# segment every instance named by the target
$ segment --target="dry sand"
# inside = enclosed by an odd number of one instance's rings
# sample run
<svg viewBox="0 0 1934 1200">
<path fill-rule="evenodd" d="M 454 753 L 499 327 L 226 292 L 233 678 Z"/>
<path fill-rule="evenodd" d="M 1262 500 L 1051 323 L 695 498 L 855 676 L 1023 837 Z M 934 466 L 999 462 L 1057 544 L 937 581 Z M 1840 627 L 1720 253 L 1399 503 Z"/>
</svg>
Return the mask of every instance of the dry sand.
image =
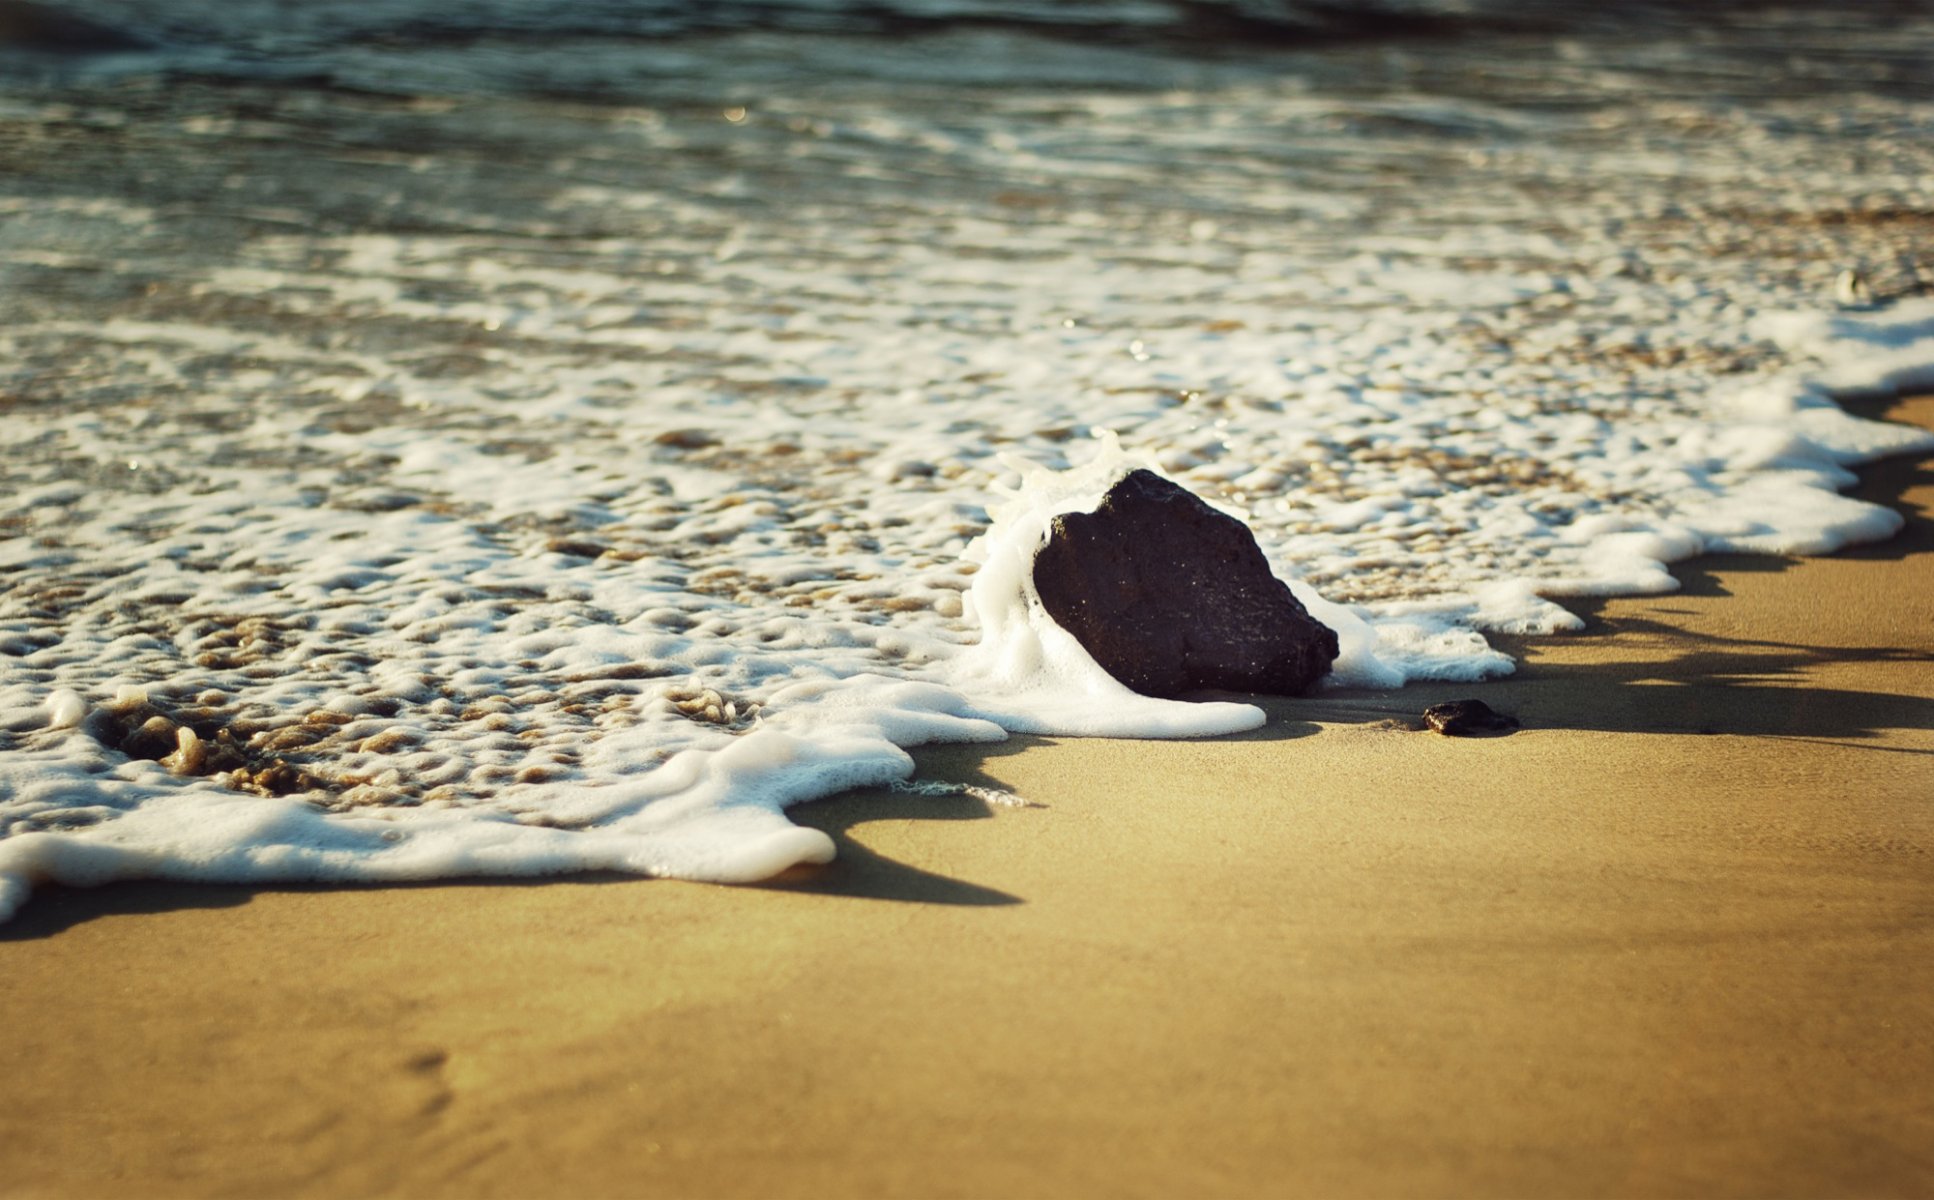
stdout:
<svg viewBox="0 0 1934 1200">
<path fill-rule="evenodd" d="M 1898 461 L 1870 470 L 1864 493 L 1902 506 L 1912 523 L 1897 541 L 1820 561 L 1706 558 L 1684 565 L 1681 594 L 1589 605 L 1589 633 L 1525 644 L 1522 674 L 1495 685 L 1284 702 L 1255 737 L 1189 744 L 1038 740 L 922 752 L 923 775 L 1011 789 L 1042 807 L 992 810 L 972 799 L 861 793 L 797 812 L 841 841 L 839 863 L 766 889 L 628 881 L 289 890 L 141 885 L 44 892 L 0 933 L 0 1192 L 16 1195 L 1416 1195 L 1923 1195 L 1934 1185 L 1934 471 Z M 1523 733 L 1467 742 L 1380 727 L 1386 714 L 1472 690 L 1526 721 Z M 1892 414 L 1934 426 L 1934 401 Z"/>
</svg>

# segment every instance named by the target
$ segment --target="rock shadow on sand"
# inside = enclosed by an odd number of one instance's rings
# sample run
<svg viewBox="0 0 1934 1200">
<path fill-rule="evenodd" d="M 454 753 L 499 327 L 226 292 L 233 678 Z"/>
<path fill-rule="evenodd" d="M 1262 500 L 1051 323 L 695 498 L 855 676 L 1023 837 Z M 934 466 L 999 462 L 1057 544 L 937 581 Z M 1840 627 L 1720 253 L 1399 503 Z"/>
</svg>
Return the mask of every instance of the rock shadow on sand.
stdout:
<svg viewBox="0 0 1934 1200">
<path fill-rule="evenodd" d="M 1698 628 L 1701 602 L 1731 597 L 1739 577 L 1782 574 L 1802 567 L 1807 560 L 1795 556 L 1715 553 L 1673 564 L 1678 591 L 1642 601 L 1653 615 L 1629 614 L 1626 600 L 1568 596 L 1563 603 L 1586 622 L 1583 631 L 1546 637 L 1491 637 L 1521 665 L 1515 675 L 1481 684 L 1412 684 L 1400 693 L 1340 691 L 1271 706 L 1272 719 L 1300 717 L 1357 725 L 1387 722 L 1459 694 L 1480 694 L 1494 707 L 1519 717 L 1526 729 L 1743 736 L 1839 745 L 1914 756 L 1934 756 L 1934 749 L 1885 744 L 1900 731 L 1934 729 L 1934 699 L 1906 692 L 1820 686 L 1820 670 L 1868 665 L 1880 668 L 1934 664 L 1928 644 L 1868 645 L 1735 636 Z M 1888 540 L 1839 550 L 1832 559 L 1894 563 L 1934 553 L 1934 510 L 1921 501 L 1934 486 L 1934 458 L 1888 458 L 1863 465 L 1852 496 L 1899 512 L 1904 526 Z M 1872 418 L 1901 420 L 1908 416 L 1894 402 L 1848 402 L 1849 410 Z M 1616 642 L 1617 652 L 1598 661 L 1565 661 L 1571 648 L 1588 649 L 1593 641 Z M 1885 603 L 1875 596 L 1854 603 Z"/>
<path fill-rule="evenodd" d="M 852 834 L 857 827 L 881 822 L 966 821 L 1020 817 L 1022 809 L 1048 807 L 1026 801 L 1015 811 L 1003 815 L 987 799 L 965 792 L 939 795 L 871 787 L 789 808 L 786 815 L 797 824 L 823 831 L 834 840 L 838 856 L 829 864 L 796 868 L 759 886 L 789 892 L 931 905 L 1002 906 L 1024 903 L 1023 899 L 1003 891 L 948 876 L 884 856 Z M 1017 737 L 997 744 L 941 745 L 916 750 L 922 780 L 1005 794 L 1005 784 L 984 771 L 987 762 L 1017 752 L 1044 739 Z"/>
<path fill-rule="evenodd" d="M 1550 727 L 1626 732 L 1715 733 L 1837 744 L 1909 755 L 1934 755 L 1934 750 L 1881 744 L 1896 730 L 1934 729 L 1934 700 L 1916 694 L 1819 686 L 1814 673 L 1826 667 L 1934 664 L 1934 654 L 1924 645 L 1865 645 L 1733 636 L 1641 614 L 1624 615 L 1608 600 L 1578 598 L 1567 604 L 1587 622 L 1582 638 L 1616 637 L 1637 651 L 1614 662 L 1542 664 L 1542 647 L 1559 643 L 1548 639 L 1500 640 L 1524 666 L 1519 676 L 1496 685 L 1500 692 L 1535 706 L 1537 723 Z M 1934 511 L 1916 500 L 1934 486 L 1934 458 L 1889 458 L 1864 465 L 1853 497 L 1899 512 L 1905 524 L 1891 539 L 1840 550 L 1834 559 L 1894 563 L 1934 553 Z M 1674 596 L 1694 600 L 1731 597 L 1728 580 L 1745 574 L 1784 573 L 1806 562 L 1796 557 L 1723 553 L 1698 556 L 1672 566 L 1681 586 Z M 1668 619 L 1691 613 L 1662 596 L 1652 603 Z M 1876 403 L 1864 416 L 1897 416 Z M 1885 603 L 1876 598 L 1854 598 L 1856 603 Z"/>
<path fill-rule="evenodd" d="M 1834 743 L 1909 755 L 1934 755 L 1934 750 L 1880 744 L 1895 730 L 1934 728 L 1934 700 L 1910 694 L 1819 686 L 1812 673 L 1827 665 L 1934 664 L 1934 654 L 1893 646 L 1821 646 L 1702 633 L 1650 618 L 1626 617 L 1600 624 L 1603 633 L 1667 652 L 1661 656 L 1590 664 L 1539 665 L 1535 648 L 1513 647 L 1526 665 L 1521 676 L 1495 686 L 1528 709 L 1542 727 L 1632 733 L 1722 734 Z"/>
<path fill-rule="evenodd" d="M 767 883 L 748 885 L 805 894 L 834 895 L 938 905 L 998 906 L 1024 903 L 1011 894 L 927 871 L 878 855 L 847 834 L 853 827 L 875 821 L 970 820 L 993 817 L 993 806 L 969 795 L 934 796 L 871 790 L 789 808 L 786 813 L 797 823 L 825 831 L 836 840 L 839 857 L 826 867 L 797 867 Z M 264 884 L 236 884 L 135 879 L 88 887 L 41 884 L 15 916 L 0 925 L 0 943 L 39 940 L 101 918 L 247 906 L 258 894 L 423 890 L 452 887 L 483 888 L 638 885 L 675 886 L 683 881 L 611 871 L 528 877 L 458 877 L 412 881 Z"/>
<path fill-rule="evenodd" d="M 261 888 L 167 881 L 126 881 L 88 888 L 49 883 L 36 886 L 31 897 L 12 918 L 0 924 L 0 943 L 36 940 L 53 936 L 65 930 L 107 916 L 155 914 L 182 910 L 232 908 L 246 905 Z"/>
</svg>

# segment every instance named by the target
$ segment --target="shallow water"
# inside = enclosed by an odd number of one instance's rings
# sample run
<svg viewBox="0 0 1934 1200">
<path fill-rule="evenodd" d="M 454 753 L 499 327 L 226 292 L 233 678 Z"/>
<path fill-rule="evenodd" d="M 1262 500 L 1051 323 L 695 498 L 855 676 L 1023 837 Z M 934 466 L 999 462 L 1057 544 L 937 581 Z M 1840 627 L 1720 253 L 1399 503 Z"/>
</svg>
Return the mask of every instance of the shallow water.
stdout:
<svg viewBox="0 0 1934 1200">
<path fill-rule="evenodd" d="M 1510 669 L 1478 631 L 1562 629 L 1570 618 L 1542 596 L 1671 587 L 1662 562 L 1712 548 L 1811 553 L 1891 533 L 1899 518 L 1836 496 L 1850 462 L 1926 440 L 1842 415 L 1831 391 L 1922 379 L 1934 355 L 1925 245 L 1934 244 L 1934 21 L 1910 8 L 1862 20 L 1828 12 L 1500 31 L 1477 19 L 1440 38 L 1348 30 L 1261 46 L 1119 18 L 1099 37 L 1014 22 L 900 14 L 872 26 L 837 4 L 666 31 L 497 17 L 461 40 L 392 6 L 307 5 L 302 28 L 273 28 L 249 9 L 97 4 L 74 9 L 141 42 L 109 53 L 11 49 L 0 128 L 0 892 L 43 879 L 381 877 L 613 867 L 707 878 L 751 878 L 831 848 L 777 814 L 782 804 L 908 773 L 902 745 L 1023 729 L 1162 735 L 1242 727 L 1256 709 L 1136 702 L 1028 617 L 1024 573 L 992 572 L 1048 514 L 1099 489 L 1099 435 L 1249 519 L 1282 574 L 1345 633 L 1344 683 L 1481 677 Z M 197 731 L 165 765 L 109 748 L 154 710 Z M 675 6 L 614 5 L 592 15 L 633 24 Z"/>
</svg>

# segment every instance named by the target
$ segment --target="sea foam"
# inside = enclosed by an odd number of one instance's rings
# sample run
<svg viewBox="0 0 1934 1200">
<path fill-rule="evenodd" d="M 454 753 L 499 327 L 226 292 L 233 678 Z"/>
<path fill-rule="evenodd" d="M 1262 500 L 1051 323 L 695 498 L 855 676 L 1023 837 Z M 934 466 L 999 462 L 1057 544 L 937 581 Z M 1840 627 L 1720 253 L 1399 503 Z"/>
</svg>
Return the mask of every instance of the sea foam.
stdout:
<svg viewBox="0 0 1934 1200">
<path fill-rule="evenodd" d="M 311 880 L 395 881 L 459 876 L 536 875 L 603 869 L 721 882 L 751 881 L 834 856 L 830 838 L 784 819 L 784 807 L 856 788 L 906 781 L 914 767 L 904 748 L 940 741 L 996 741 L 1013 732 L 1115 737 L 1192 737 L 1243 731 L 1264 723 L 1262 710 L 1246 704 L 1163 701 L 1130 693 L 1045 615 L 1031 581 L 1031 561 L 1055 514 L 1092 508 L 1115 478 L 1145 462 L 1105 434 L 1088 463 L 1062 471 L 1015 461 L 1017 481 L 991 509 L 992 525 L 963 555 L 976 568 L 963 610 L 980 637 L 941 656 L 928 681 L 862 673 L 792 683 L 769 694 L 759 722 L 728 740 L 692 745 L 667 757 L 649 725 L 604 735 L 592 761 L 623 779 L 600 786 L 536 783 L 491 809 L 433 804 L 329 812 L 304 799 L 260 797 L 170 776 L 153 762 L 121 762 L 84 729 L 85 701 L 69 688 L 47 692 L 39 714 L 11 711 L 9 727 L 27 734 L 28 756 L 0 767 L 14 824 L 0 847 L 0 918 L 11 913 L 38 881 L 86 885 L 139 877 L 232 882 Z M 1546 629 L 1566 625 L 1543 595 L 1661 591 L 1673 586 L 1664 564 L 1715 547 L 1809 553 L 1893 533 L 1899 514 L 1834 494 L 1849 477 L 1828 467 L 1888 453 L 1934 448 L 1934 436 L 1851 418 L 1822 398 L 1825 377 L 1840 389 L 1883 386 L 1934 361 L 1934 302 L 1869 319 L 1795 320 L 1775 324 L 1820 364 L 1760 389 L 1750 423 L 1715 425 L 1682 443 L 1707 472 L 1757 469 L 1736 488 L 1665 520 L 1587 517 L 1559 534 L 1578 551 L 1571 576 L 1494 582 L 1466 597 L 1374 607 L 1336 605 L 1297 581 L 1298 596 L 1341 634 L 1334 684 L 1393 687 L 1412 677 L 1475 678 L 1510 669 L 1472 627 Z M 537 631 L 513 641 L 513 651 L 580 668 L 647 659 L 656 648 L 607 629 L 576 636 Z M 336 697 L 336 709 L 352 714 L 367 706 Z M 1876 339 L 1890 351 L 1858 364 Z M 407 671 L 393 693 L 419 686 Z"/>
<path fill-rule="evenodd" d="M 1764 106 L 1676 100 L 1715 79 L 1637 44 L 1584 44 L 1610 79 L 1677 78 L 1580 106 L 1567 57 L 1520 64 L 1504 97 L 1471 47 L 1324 54 L 1282 66 L 1178 64 L 1171 86 L 893 89 L 837 74 L 727 109 L 680 102 L 592 110 L 538 99 L 380 100 L 295 92 L 163 92 L 134 124 L 107 99 L 22 100 L 0 112 L 19 143 L 55 146 L 37 174 L 0 181 L 0 365 L 8 391 L 0 530 L 0 912 L 41 881 L 407 879 L 608 869 L 716 881 L 758 879 L 833 851 L 782 809 L 854 787 L 908 784 L 912 745 L 1033 733 L 1151 737 L 1222 735 L 1262 721 L 1254 705 L 1157 701 L 1125 691 L 1039 610 L 1027 566 L 1054 514 L 1091 505 L 1128 464 L 1150 465 L 1250 523 L 1276 571 L 1341 641 L 1333 687 L 1490 678 L 1512 669 L 1484 634 L 1574 628 L 1563 596 L 1671 590 L 1670 562 L 1710 549 L 1812 554 L 1890 535 L 1900 516 L 1841 494 L 1861 461 L 1929 448 L 1928 434 L 1851 416 L 1836 401 L 1926 384 L 1934 367 L 1934 306 L 1885 273 L 1899 229 L 1869 212 L 1925 211 L 1934 165 L 1915 105 L 1866 96 L 1852 140 L 1841 92 Z M 190 775 L 124 752 L 126 712 L 191 729 L 199 762 L 240 754 L 247 769 Z M 1849 257 L 1868 263 L 1881 304 L 1833 289 Z M 175 188 L 228 199 L 219 215 L 180 201 Z M 83 195 L 92 179 L 121 179 L 129 195 Z"/>
</svg>

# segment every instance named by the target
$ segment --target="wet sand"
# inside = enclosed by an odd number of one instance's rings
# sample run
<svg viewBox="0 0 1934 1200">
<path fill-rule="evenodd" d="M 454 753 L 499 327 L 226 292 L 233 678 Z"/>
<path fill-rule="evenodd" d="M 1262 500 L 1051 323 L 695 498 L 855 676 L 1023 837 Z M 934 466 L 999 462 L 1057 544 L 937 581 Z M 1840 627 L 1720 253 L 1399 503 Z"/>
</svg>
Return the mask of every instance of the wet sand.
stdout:
<svg viewBox="0 0 1934 1200">
<path fill-rule="evenodd" d="M 1891 543 L 1806 562 L 1711 556 L 1682 565 L 1680 594 L 1586 604 L 1587 633 L 1520 644 L 1521 674 L 1498 684 L 1281 702 L 1254 737 L 1189 744 L 1028 739 L 921 751 L 922 776 L 1010 789 L 1040 807 L 992 809 L 970 798 L 861 793 L 797 811 L 841 842 L 838 863 L 768 888 L 731 888 L 633 880 L 286 890 L 149 885 L 41 892 L 0 935 L 0 1192 L 9 1195 L 1393 1195 L 1928 1195 L 1934 1179 L 1934 463 L 1887 462 L 1868 470 L 1863 494 L 1901 506 L 1910 527 Z M 1429 703 L 1469 693 L 1523 718 L 1510 737 L 1462 741 L 1387 727 Z M 1890 414 L 1934 427 L 1934 399 Z"/>
</svg>

